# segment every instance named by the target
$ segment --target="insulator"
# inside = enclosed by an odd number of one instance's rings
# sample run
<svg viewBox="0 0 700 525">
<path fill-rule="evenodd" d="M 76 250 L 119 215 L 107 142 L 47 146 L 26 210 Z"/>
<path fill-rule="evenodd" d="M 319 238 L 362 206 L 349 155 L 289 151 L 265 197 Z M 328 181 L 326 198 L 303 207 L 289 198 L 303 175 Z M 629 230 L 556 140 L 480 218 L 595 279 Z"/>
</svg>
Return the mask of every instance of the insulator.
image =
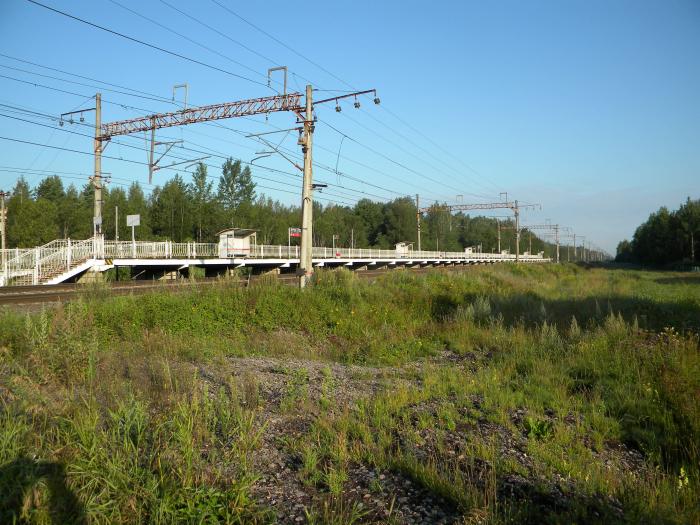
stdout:
<svg viewBox="0 0 700 525">
<path fill-rule="evenodd" d="M 380 100 L 379 97 L 375 97 L 373 100 L 376 105 L 379 105 L 380 104 Z"/>
<path fill-rule="evenodd" d="M 339 105 L 336 105 L 335 110 L 335 111 L 339 113 L 340 111 L 341 113 L 342 109 Z"/>
<path fill-rule="evenodd" d="M 61 128 L 64 124 L 64 122 L 61 118 L 61 120 L 59 120 L 59 126 L 61 126 Z"/>
<path fill-rule="evenodd" d="M 361 108 L 360 107 L 360 102 L 356 100 L 354 103 L 354 107 L 357 109 Z"/>
<path fill-rule="evenodd" d="M 84 117 L 81 113 L 80 120 L 81 123 L 85 121 Z"/>
<path fill-rule="evenodd" d="M 70 124 L 74 124 L 74 121 L 72 117 L 71 117 L 69 121 Z"/>
</svg>

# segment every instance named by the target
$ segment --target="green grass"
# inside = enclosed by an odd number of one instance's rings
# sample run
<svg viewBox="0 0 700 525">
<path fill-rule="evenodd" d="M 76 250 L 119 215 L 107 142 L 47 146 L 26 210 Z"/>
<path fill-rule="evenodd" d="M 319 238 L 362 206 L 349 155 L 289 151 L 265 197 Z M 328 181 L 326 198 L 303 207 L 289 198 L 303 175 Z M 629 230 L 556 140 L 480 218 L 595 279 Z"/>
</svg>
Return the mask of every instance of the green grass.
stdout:
<svg viewBox="0 0 700 525">
<path fill-rule="evenodd" d="M 313 289 L 299 290 L 270 283 L 246 290 L 225 284 L 136 296 L 107 297 L 97 291 L 76 302 L 36 314 L 0 313 L 0 523 L 268 523 L 274 518 L 252 498 L 251 489 L 258 475 L 253 461 L 265 428 L 258 377 L 250 373 L 235 381 L 228 377 L 203 378 L 199 367 L 239 356 L 297 357 L 346 364 L 408 366 L 421 388 L 388 382 L 384 391 L 336 410 L 336 385 L 329 367 L 322 369 L 318 407 L 309 398 L 309 372 L 305 367 L 290 371 L 279 409 L 286 417 L 312 414 L 311 428 L 286 442 L 287 451 L 300 457 L 298 476 L 319 497 L 306 514 L 310 523 L 351 523 L 370 519 L 344 492 L 352 464 L 367 464 L 401 473 L 449 500 L 464 514 L 465 523 L 579 522 L 684 523 L 700 521 L 698 504 L 700 451 L 700 280 L 682 274 L 554 266 L 482 267 L 461 274 L 434 272 L 421 277 L 398 271 L 369 284 L 345 272 L 322 273 Z M 515 475 L 532 480 L 523 493 L 507 497 L 501 488 Z M 642 468 L 627 468 L 617 451 L 623 446 L 641 453 Z M 567 505 L 544 504 L 555 485 L 565 497 Z M 515 442 L 527 461 L 508 451 Z M 444 351 L 457 358 L 457 364 L 443 361 Z"/>
</svg>

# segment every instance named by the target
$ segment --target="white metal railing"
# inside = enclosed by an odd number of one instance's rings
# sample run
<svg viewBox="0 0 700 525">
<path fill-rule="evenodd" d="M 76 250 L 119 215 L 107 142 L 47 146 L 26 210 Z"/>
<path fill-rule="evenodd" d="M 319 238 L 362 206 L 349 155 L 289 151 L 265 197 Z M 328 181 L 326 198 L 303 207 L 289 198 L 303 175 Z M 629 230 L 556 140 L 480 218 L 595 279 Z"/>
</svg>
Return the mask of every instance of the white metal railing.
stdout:
<svg viewBox="0 0 700 525">
<path fill-rule="evenodd" d="M 327 259 L 339 258 L 344 259 L 396 259 L 419 260 L 447 259 L 454 260 L 516 260 L 515 254 L 477 253 L 429 251 L 408 251 L 403 253 L 389 249 L 366 249 L 333 247 L 313 247 L 312 257 Z M 251 248 L 250 257 L 259 258 L 291 258 L 295 259 L 299 258 L 299 246 L 269 245 L 258 245 Z M 534 255 L 520 255 L 520 260 L 544 260 L 541 256 Z"/>
<path fill-rule="evenodd" d="M 5 250 L 6 259 L 5 268 L 0 268 L 0 285 L 15 284 L 40 284 L 91 259 L 186 259 L 219 258 L 219 246 L 215 243 L 197 243 L 193 242 L 177 243 L 170 241 L 105 241 L 103 237 L 96 237 L 85 240 L 75 241 L 68 239 L 55 240 L 37 248 Z M 312 256 L 317 259 L 370 259 L 420 261 L 426 260 L 479 261 L 513 261 L 517 258 L 513 254 L 479 253 L 427 251 L 412 251 L 402 252 L 390 249 L 326 247 L 314 247 Z M 252 245 L 248 253 L 235 256 L 237 258 L 299 259 L 299 246 L 275 245 Z M 519 255 L 522 261 L 545 261 L 550 260 L 536 255 Z"/>
<path fill-rule="evenodd" d="M 113 241 L 105 241 L 103 258 L 115 259 L 116 258 L 134 258 L 138 259 L 161 258 L 205 258 L 218 257 L 218 244 L 214 243 L 197 243 L 193 242 L 181 243 L 175 243 L 171 241 L 121 241 L 117 242 Z"/>
</svg>

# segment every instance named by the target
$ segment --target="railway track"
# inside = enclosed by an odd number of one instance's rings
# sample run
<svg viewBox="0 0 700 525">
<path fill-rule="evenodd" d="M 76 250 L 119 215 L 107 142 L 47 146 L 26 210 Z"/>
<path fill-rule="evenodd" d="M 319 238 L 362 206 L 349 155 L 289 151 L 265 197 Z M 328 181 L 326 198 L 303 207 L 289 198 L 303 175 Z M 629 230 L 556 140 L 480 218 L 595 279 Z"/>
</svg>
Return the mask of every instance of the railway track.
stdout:
<svg viewBox="0 0 700 525">
<path fill-rule="evenodd" d="M 52 285 L 18 286 L 0 287 L 0 307 L 22 307 L 65 302 L 97 293 L 106 293 L 112 295 L 119 295 L 140 294 L 159 291 L 182 291 L 199 286 L 209 286 L 224 282 L 228 285 L 244 287 L 254 285 L 262 279 L 269 279 L 271 275 L 253 276 L 249 279 L 229 280 L 223 281 L 218 278 L 207 278 L 194 280 L 184 279 L 173 281 L 127 281 L 113 282 L 97 286 L 78 283 L 68 283 Z M 354 273 L 358 278 L 371 280 L 388 273 L 396 272 L 396 269 L 358 271 Z M 468 267 L 457 267 L 403 269 L 398 271 L 406 271 L 415 274 L 421 274 L 433 271 L 450 271 L 463 270 Z M 277 281 L 283 284 L 292 286 L 298 284 L 298 277 L 292 274 L 281 274 L 276 276 Z"/>
</svg>

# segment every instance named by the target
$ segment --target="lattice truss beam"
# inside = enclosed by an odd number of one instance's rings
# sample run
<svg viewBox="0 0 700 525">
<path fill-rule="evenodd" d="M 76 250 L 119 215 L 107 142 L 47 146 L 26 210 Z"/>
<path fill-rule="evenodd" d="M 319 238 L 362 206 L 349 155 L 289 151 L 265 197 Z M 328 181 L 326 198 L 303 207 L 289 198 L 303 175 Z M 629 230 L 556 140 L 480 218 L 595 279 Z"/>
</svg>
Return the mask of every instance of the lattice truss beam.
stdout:
<svg viewBox="0 0 700 525">
<path fill-rule="evenodd" d="M 532 204 L 520 204 L 516 202 L 481 203 L 473 204 L 436 205 L 421 208 L 417 211 L 421 213 L 427 213 L 433 211 L 458 211 L 481 210 L 504 209 L 509 209 L 514 211 L 537 207 L 540 205 Z"/>
<path fill-rule="evenodd" d="M 418 212 L 427 213 L 431 211 L 459 211 L 480 210 L 503 209 L 508 209 L 515 210 L 517 206 L 514 202 L 506 202 L 502 203 L 491 203 L 469 204 L 445 205 L 432 205 L 434 206 L 420 208 Z"/>
<path fill-rule="evenodd" d="M 237 117 L 288 111 L 299 113 L 303 111 L 300 93 L 292 93 L 285 95 L 281 95 L 189 108 L 174 112 L 156 114 L 132 119 L 102 124 L 100 128 L 101 132 L 99 140 L 108 140 L 112 137 L 156 129 Z"/>
<path fill-rule="evenodd" d="M 538 225 L 525 225 L 521 226 L 522 229 L 533 230 L 556 230 L 563 229 L 557 224 L 542 224 Z"/>
</svg>

